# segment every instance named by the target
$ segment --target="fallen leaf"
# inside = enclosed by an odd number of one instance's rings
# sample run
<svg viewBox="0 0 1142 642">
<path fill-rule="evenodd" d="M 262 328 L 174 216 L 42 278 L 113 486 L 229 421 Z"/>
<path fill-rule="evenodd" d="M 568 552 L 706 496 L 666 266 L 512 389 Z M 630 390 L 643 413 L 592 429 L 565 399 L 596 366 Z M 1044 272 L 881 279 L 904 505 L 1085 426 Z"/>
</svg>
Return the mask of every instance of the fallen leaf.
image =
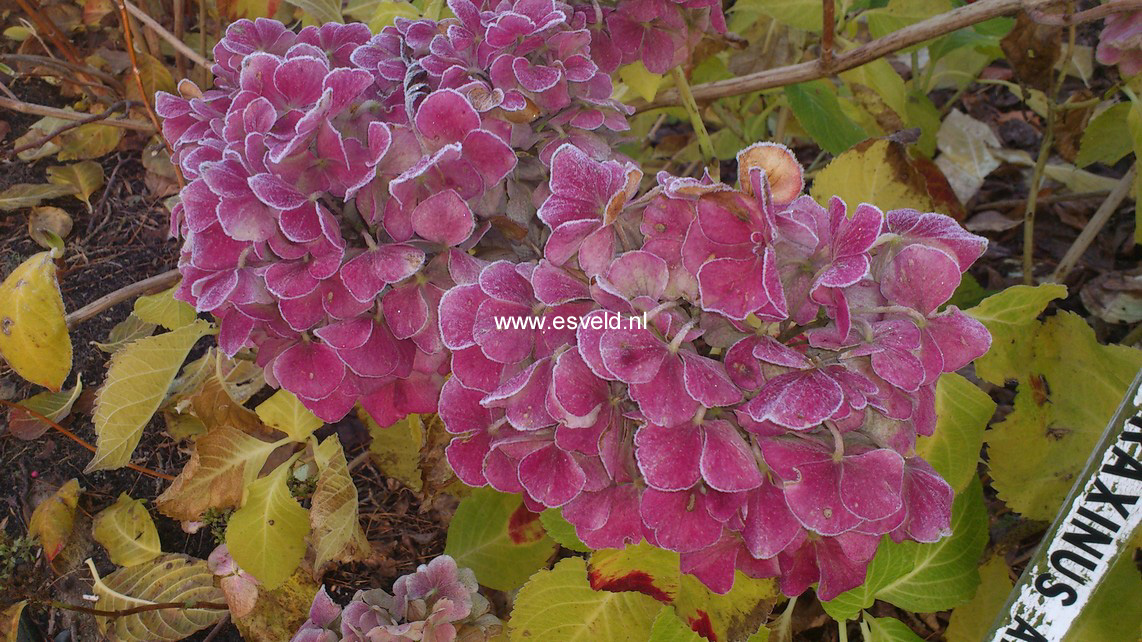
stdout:
<svg viewBox="0 0 1142 642">
<path fill-rule="evenodd" d="M 1101 274 L 1084 284 L 1080 291 L 1080 297 L 1085 307 L 1094 315 L 1109 323 L 1136 323 L 1142 320 L 1142 271 L 1135 270 L 1128 272 L 1109 272 Z"/>
<path fill-rule="evenodd" d="M 8 211 L 35 206 L 43 201 L 73 194 L 75 190 L 66 186 L 50 184 L 15 184 L 0 193 L 0 211 Z"/>
<path fill-rule="evenodd" d="M 77 479 L 71 479 L 36 507 L 29 522 L 29 533 L 37 538 L 49 562 L 53 560 L 64 548 L 73 529 L 76 509 L 81 488 Z"/>
<path fill-rule="evenodd" d="M 105 509 L 94 517 L 92 532 L 94 539 L 106 549 L 112 562 L 121 566 L 128 567 L 152 561 L 162 553 L 157 530 L 142 500 L 132 498 L 126 493 L 121 493 L 116 503 Z"/>
<path fill-rule="evenodd" d="M 73 194 L 87 205 L 89 213 L 91 209 L 90 196 L 104 185 L 104 172 L 102 166 L 97 162 L 88 160 L 64 166 L 54 166 L 47 169 L 49 183 L 72 188 Z"/>
<path fill-rule="evenodd" d="M 73 224 L 71 216 L 65 211 L 59 208 L 50 206 L 40 206 L 32 209 L 28 221 L 28 229 L 30 237 L 47 250 L 57 246 L 59 242 L 70 234 Z"/>
<path fill-rule="evenodd" d="M 81 381 L 77 379 L 76 386 L 71 389 L 57 392 L 44 392 L 18 402 L 19 406 L 25 407 L 57 423 L 67 417 L 83 389 Z M 17 408 L 10 408 L 8 412 L 8 426 L 9 432 L 20 439 L 33 440 L 43 435 L 52 426 L 41 419 Z"/>
<path fill-rule="evenodd" d="M 72 346 L 65 319 L 63 302 L 56 276 L 56 269 L 51 252 L 41 252 L 31 257 L 13 271 L 0 285 L 0 353 L 16 373 L 28 381 L 55 391 L 59 391 L 72 367 Z"/>
</svg>

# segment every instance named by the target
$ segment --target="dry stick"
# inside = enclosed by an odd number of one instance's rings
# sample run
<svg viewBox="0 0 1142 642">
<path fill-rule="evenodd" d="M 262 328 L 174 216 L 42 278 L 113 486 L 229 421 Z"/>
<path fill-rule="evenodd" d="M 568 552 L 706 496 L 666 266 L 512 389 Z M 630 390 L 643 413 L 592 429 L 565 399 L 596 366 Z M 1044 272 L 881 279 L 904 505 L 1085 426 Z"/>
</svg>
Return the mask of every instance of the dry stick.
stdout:
<svg viewBox="0 0 1142 642">
<path fill-rule="evenodd" d="M 165 40 L 179 53 L 185 56 L 201 67 L 209 69 L 210 63 L 168 30 L 142 10 L 127 0 L 123 0 L 123 4 L 128 12 L 152 30 L 160 37 Z M 176 29 L 180 29 L 180 25 L 176 25 Z"/>
<path fill-rule="evenodd" d="M 61 109 L 0 97 L 0 107 L 22 113 L 43 116 L 49 116 L 71 121 L 77 121 L 85 119 L 91 115 L 80 112 Z M 103 124 L 149 133 L 155 131 L 154 126 L 150 123 L 140 121 L 121 119 L 106 119 Z"/>
<path fill-rule="evenodd" d="M 1049 5 L 1057 0 L 981 0 L 914 24 L 833 57 L 832 67 L 823 70 L 820 59 L 761 71 L 730 79 L 696 85 L 691 88 L 695 99 L 703 101 L 813 80 L 852 69 L 911 46 L 993 18 L 1011 14 L 1023 9 Z M 637 111 L 644 111 L 650 108 L 682 104 L 678 90 L 666 90 L 655 102 L 638 106 Z"/>
<path fill-rule="evenodd" d="M 157 115 L 151 105 L 151 97 L 147 95 L 138 66 L 138 61 L 134 46 L 133 38 L 126 6 L 126 0 L 118 0 L 119 13 L 125 37 L 125 44 L 131 66 L 132 73 L 144 107 L 156 130 L 161 132 L 161 125 Z M 178 165 L 174 163 L 173 167 L 180 190 L 186 186 L 186 182 Z M 159 136 L 171 159 L 175 159 L 175 152 L 165 137 Z"/>
<path fill-rule="evenodd" d="M 89 75 L 102 80 L 117 91 L 122 91 L 123 86 L 115 77 L 107 73 L 89 66 L 39 55 L 19 54 L 0 54 L 0 61 L 9 62 L 35 64 L 52 66 Z"/>
<path fill-rule="evenodd" d="M 70 62 L 78 65 L 80 58 L 79 53 L 67 38 L 50 19 L 42 15 L 35 6 L 30 4 L 25 0 L 15 0 L 24 12 L 30 17 L 37 28 L 48 36 Z M 39 0 L 35 2 L 39 5 Z"/>
<path fill-rule="evenodd" d="M 155 603 L 119 610 L 103 610 L 54 600 L 50 600 L 50 606 L 65 610 L 74 611 L 101 617 L 116 618 L 147 612 L 161 610 L 189 610 L 193 609 L 206 610 L 228 610 L 229 606 L 224 603 L 191 601 L 183 602 Z"/>
<path fill-rule="evenodd" d="M 184 15 L 185 11 L 184 0 L 173 0 L 173 41 L 167 40 L 172 43 L 176 41 L 181 43 L 185 34 L 184 25 Z M 185 54 L 177 47 L 175 47 L 176 51 L 175 55 L 176 67 L 180 80 L 187 77 L 188 73 Z"/>
<path fill-rule="evenodd" d="M 820 53 L 820 63 L 823 70 L 827 71 L 832 68 L 833 58 L 833 50 L 835 30 L 835 0 L 822 0 L 823 4 L 823 22 L 822 39 Z"/>
<path fill-rule="evenodd" d="M 178 281 L 180 275 L 176 268 L 168 271 L 128 285 L 101 297 L 74 311 L 66 316 L 67 327 L 71 328 L 81 323 L 120 303 L 146 293 L 166 288 L 171 286 Z"/>
<path fill-rule="evenodd" d="M 6 406 L 28 414 L 37 419 L 46 423 L 59 432 L 72 440 L 92 453 L 96 453 L 96 448 L 80 437 L 49 418 L 23 405 L 5 400 L 0 400 L 0 405 Z M 126 467 L 146 475 L 168 481 L 173 481 L 175 477 L 128 462 Z"/>
<path fill-rule="evenodd" d="M 1087 10 L 1073 13 L 1069 21 L 1065 14 L 1049 14 L 1037 9 L 1028 9 L 1028 14 L 1034 22 L 1045 25 L 1058 26 L 1072 26 L 1106 17 L 1115 13 L 1133 10 L 1142 9 L 1142 0 L 1110 0 L 1101 5 Z"/>
<path fill-rule="evenodd" d="M 1064 255 L 1057 267 L 1050 280 L 1057 283 L 1063 283 L 1070 272 L 1117 209 L 1130 192 L 1137 172 L 1137 164 L 1134 164 L 1119 181 L 1103 202 Z"/>
<path fill-rule="evenodd" d="M 114 103 L 103 112 L 71 122 L 60 127 L 54 131 L 33 141 L 10 150 L 5 155 L 14 156 L 26 150 L 37 148 L 58 136 L 80 126 L 108 118 L 116 111 L 121 110 L 125 112 L 130 106 L 139 104 L 134 101 L 125 100 Z"/>
</svg>

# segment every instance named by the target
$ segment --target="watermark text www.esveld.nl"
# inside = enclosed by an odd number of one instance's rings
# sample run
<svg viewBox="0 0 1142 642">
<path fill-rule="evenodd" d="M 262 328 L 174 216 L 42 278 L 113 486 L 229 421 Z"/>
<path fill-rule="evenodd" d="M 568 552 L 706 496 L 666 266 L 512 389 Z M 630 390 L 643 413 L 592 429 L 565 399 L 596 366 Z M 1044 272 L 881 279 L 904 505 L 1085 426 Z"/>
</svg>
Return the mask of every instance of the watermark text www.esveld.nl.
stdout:
<svg viewBox="0 0 1142 642">
<path fill-rule="evenodd" d="M 605 311 L 585 316 L 566 315 L 532 316 L 495 316 L 495 325 L 497 330 L 544 330 L 548 329 L 559 330 L 574 330 L 581 327 L 595 330 L 612 329 L 646 329 L 648 320 L 646 312 L 638 316 L 624 315 L 616 312 Z"/>
</svg>

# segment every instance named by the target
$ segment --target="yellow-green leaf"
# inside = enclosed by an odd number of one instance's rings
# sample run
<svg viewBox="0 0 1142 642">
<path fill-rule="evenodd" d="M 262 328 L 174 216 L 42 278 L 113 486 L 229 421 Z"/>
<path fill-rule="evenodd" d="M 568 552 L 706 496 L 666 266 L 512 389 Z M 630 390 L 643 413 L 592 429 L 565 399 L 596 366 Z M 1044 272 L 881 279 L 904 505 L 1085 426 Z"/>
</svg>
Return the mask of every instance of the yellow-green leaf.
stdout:
<svg viewBox="0 0 1142 642">
<path fill-rule="evenodd" d="M 1142 610 L 1127 605 L 1133 600 L 1136 604 L 1137 596 L 1142 595 L 1142 581 L 1134 561 L 1133 548 L 1129 547 L 1120 553 L 1092 596 L 1088 606 L 1075 621 L 1063 642 L 1093 642 L 1136 641 L 1142 638 Z"/>
<path fill-rule="evenodd" d="M 1075 166 L 1084 167 L 1096 162 L 1112 165 L 1116 163 L 1133 150 L 1133 142 L 1128 123 L 1128 116 L 1132 108 L 1131 103 L 1119 103 L 1108 108 L 1092 118 L 1082 134 L 1079 152 L 1075 160 Z"/>
<path fill-rule="evenodd" d="M 776 582 L 771 579 L 754 579 L 739 571 L 735 571 L 734 585 L 729 592 L 723 595 L 712 592 L 701 581 L 689 574 L 680 574 L 680 590 L 673 604 L 676 611 L 683 620 L 688 622 L 705 621 L 718 640 L 735 640 L 744 639 L 762 630 L 779 594 Z"/>
<path fill-rule="evenodd" d="M 900 143 L 885 139 L 877 139 L 864 142 L 841 154 L 820 171 L 813 183 L 811 195 L 818 202 L 824 204 L 834 195 L 841 197 L 851 209 L 862 203 L 871 203 L 885 211 L 901 208 L 911 208 L 923 211 L 934 211 L 938 209 L 928 193 L 924 177 L 913 165 L 904 146 Z"/>
<path fill-rule="evenodd" d="M 169 69 L 158 59 L 145 52 L 137 52 L 138 72 L 145 96 L 145 102 L 150 103 L 154 100 L 155 93 L 161 91 L 172 93 L 176 91 L 175 81 Z M 143 102 L 143 97 L 139 92 L 138 84 L 133 77 L 133 71 L 128 69 L 124 83 L 128 99 Z"/>
<path fill-rule="evenodd" d="M 421 459 L 421 450 L 425 442 L 425 432 L 422 419 L 418 414 L 412 414 L 388 427 L 381 427 L 364 410 L 358 414 L 365 420 L 371 437 L 370 455 L 380 470 L 385 476 L 396 479 L 418 494 L 423 488 L 423 480 L 420 467 Z"/>
<path fill-rule="evenodd" d="M 954 7 L 950 0 L 890 0 L 886 6 L 864 12 L 867 18 L 869 29 L 873 36 L 879 38 L 921 21 L 949 11 Z"/>
<path fill-rule="evenodd" d="M 344 10 L 344 14 L 367 24 L 374 33 L 378 32 L 385 27 L 393 25 L 397 16 L 415 20 L 421 17 L 420 10 L 410 3 L 404 0 L 351 0 Z"/>
<path fill-rule="evenodd" d="M 143 500 L 133 499 L 126 493 L 122 493 L 116 503 L 100 512 L 93 520 L 93 538 L 107 550 L 112 562 L 121 566 L 127 567 L 148 562 L 161 555 L 161 547 L 157 530 L 147 510 Z"/>
<path fill-rule="evenodd" d="M 550 508 L 543 511 L 540 515 L 540 520 L 549 536 L 564 548 L 579 552 L 589 553 L 593 550 L 584 544 L 579 538 L 573 526 L 563 517 L 560 508 Z"/>
<path fill-rule="evenodd" d="M 234 623 L 244 640 L 272 642 L 290 640 L 305 621 L 311 604 L 320 587 L 306 573 L 299 569 L 284 583 L 274 590 L 259 590 L 257 600 L 252 611 L 240 617 L 234 617 Z"/>
<path fill-rule="evenodd" d="M 953 610 L 945 635 L 948 642 L 978 642 L 984 639 L 1010 592 L 1013 586 L 1007 566 L 1002 555 L 996 555 L 980 567 L 981 583 L 971 601 Z"/>
<path fill-rule="evenodd" d="M 649 72 L 640 60 L 620 67 L 618 71 L 622 81 L 642 98 L 647 101 L 653 101 L 664 79 L 663 75 Z"/>
<path fill-rule="evenodd" d="M 589 576 L 593 587 L 599 589 L 621 590 L 637 584 L 642 592 L 664 602 L 672 602 L 678 597 L 681 586 L 678 553 L 652 546 L 646 541 L 621 549 L 602 549 L 594 552 L 589 559 Z"/>
<path fill-rule="evenodd" d="M 993 486 L 1010 508 L 1030 519 L 1049 520 L 1053 518 L 1136 374 L 1142 366 L 1142 351 L 1124 346 L 1101 346 L 1090 327 L 1079 315 L 1063 311 L 1027 331 L 1017 340 L 1027 345 L 1017 375 L 1019 383 L 1013 410 L 1003 421 L 992 426 L 986 435 Z"/>
<path fill-rule="evenodd" d="M 268 475 L 249 484 L 246 503 L 231 515 L 226 532 L 226 543 L 231 555 L 241 568 L 252 575 L 266 588 L 271 590 L 283 584 L 298 566 L 306 550 L 305 540 L 310 531 L 308 513 L 292 496 L 287 484 L 291 466 L 281 465 Z"/>
<path fill-rule="evenodd" d="M 18 402 L 18 404 L 50 420 L 58 423 L 69 414 L 73 405 L 78 398 L 83 388 L 81 380 L 77 378 L 76 385 L 70 390 L 62 390 L 58 392 L 44 392 Z M 52 426 L 40 418 L 16 408 L 8 408 L 8 430 L 16 437 L 27 440 L 36 439 L 47 431 Z"/>
<path fill-rule="evenodd" d="M 88 160 L 64 166 L 54 166 L 47 169 L 48 179 L 50 183 L 71 189 L 73 194 L 87 205 L 89 213 L 91 209 L 90 196 L 104 185 L 104 172 L 102 166 L 94 161 Z"/>
<path fill-rule="evenodd" d="M 29 533 L 37 538 L 49 562 L 53 560 L 64 548 L 73 529 L 78 498 L 81 490 L 77 479 L 71 479 L 62 486 L 52 495 L 40 503 L 33 512 L 29 522 Z"/>
<path fill-rule="evenodd" d="M 548 537 L 539 519 L 539 514 L 528 510 L 518 495 L 502 493 L 486 487 L 477 489 L 461 501 L 449 527 L 446 543 L 445 553 L 454 558 L 459 566 L 471 568 L 480 584 L 495 589 L 508 591 L 516 589 L 525 582 L 531 573 L 543 566 L 556 550 L 556 543 Z"/>
<path fill-rule="evenodd" d="M 984 432 L 997 406 L 989 395 L 965 378 L 955 373 L 945 373 L 938 379 L 936 390 L 936 407 L 937 425 L 932 437 L 918 437 L 916 450 L 952 487 L 957 493 L 965 489 L 976 474 Z"/>
<path fill-rule="evenodd" d="M 224 597 L 220 589 L 215 587 L 214 578 L 205 561 L 178 554 L 166 554 L 149 563 L 121 569 L 101 578 L 91 560 L 86 560 L 94 581 L 92 592 L 100 598 L 91 607 L 101 610 L 122 610 L 155 604 L 178 602 L 187 604 L 187 608 L 150 610 L 115 618 L 95 617 L 100 631 L 118 642 L 165 642 L 185 639 L 195 632 L 214 624 L 226 613 L 225 609 L 192 608 L 194 603 L 224 603 Z"/>
<path fill-rule="evenodd" d="M 1045 284 L 1037 286 L 1018 285 L 1010 287 L 985 299 L 977 306 L 965 311 L 968 315 L 983 323 L 992 335 L 992 344 L 989 352 L 975 361 L 976 374 L 982 379 L 996 385 L 1003 385 L 1006 380 L 1016 378 L 1027 362 L 1027 351 L 1030 347 L 1025 338 L 1036 325 L 1036 319 L 1052 300 L 1064 298 L 1068 292 L 1064 285 Z"/>
<path fill-rule="evenodd" d="M 319 24 L 334 22 L 344 22 L 341 12 L 341 0 L 286 0 L 287 3 L 297 7 L 305 12 Z"/>
<path fill-rule="evenodd" d="M 29 381 L 55 391 L 60 390 L 72 367 L 72 346 L 65 319 L 63 302 L 56 276 L 56 269 L 50 252 L 41 252 L 28 259 L 14 270 L 0 285 L 0 354 L 17 374 Z"/>
<path fill-rule="evenodd" d="M 105 381 L 96 398 L 93 421 L 97 436 L 96 454 L 86 468 L 87 472 L 118 468 L 127 464 L 141 436 L 143 429 L 163 401 L 175 376 L 190 350 L 199 339 L 212 331 L 212 325 L 200 320 L 169 333 L 143 338 L 114 353 Z"/>
<path fill-rule="evenodd" d="M 585 564 L 581 558 L 573 557 L 562 560 L 551 570 L 542 570 L 532 576 L 516 597 L 509 626 L 511 641 L 546 640 L 563 642 L 617 640 L 636 642 L 648 640 L 654 621 L 664 606 L 652 598 L 637 592 L 595 591 L 588 582 Z"/>
<path fill-rule="evenodd" d="M 156 294 L 140 296 L 134 303 L 134 314 L 144 322 L 160 325 L 169 330 L 174 330 L 191 323 L 198 317 L 193 307 L 186 303 L 172 298 L 176 288 L 172 288 Z"/>
<path fill-rule="evenodd" d="M 678 616 L 672 609 L 665 608 L 661 610 L 653 623 L 650 634 L 649 642 L 702 642 L 703 638 L 696 633 L 684 622 Z"/>
<path fill-rule="evenodd" d="M 290 392 L 281 388 L 268 399 L 257 406 L 255 410 L 258 417 L 268 425 L 287 434 L 291 440 L 300 442 L 305 441 L 312 432 L 322 426 L 323 422 L 310 411 Z"/>
<path fill-rule="evenodd" d="M 349 472 L 343 449 L 337 436 L 333 434 L 315 448 L 315 458 L 319 471 L 317 482 L 312 498 L 312 505 L 309 515 L 312 546 L 315 552 L 314 573 L 319 576 L 326 565 L 334 561 L 344 562 L 362 558 L 368 554 L 370 547 L 360 524 L 358 513 L 358 494 Z"/>
<path fill-rule="evenodd" d="M 43 201 L 73 194 L 73 187 L 54 184 L 30 184 L 22 183 L 13 185 L 0 193 L 0 211 L 8 211 L 35 206 Z"/>
<path fill-rule="evenodd" d="M 271 452 L 285 442 L 268 443 L 229 426 L 221 426 L 198 438 L 194 445 L 190 458 L 181 472 L 166 490 L 155 501 L 160 512 L 175 519 L 187 521 L 198 521 L 206 509 L 236 508 L 243 503 L 245 489 L 257 476 Z"/>
</svg>

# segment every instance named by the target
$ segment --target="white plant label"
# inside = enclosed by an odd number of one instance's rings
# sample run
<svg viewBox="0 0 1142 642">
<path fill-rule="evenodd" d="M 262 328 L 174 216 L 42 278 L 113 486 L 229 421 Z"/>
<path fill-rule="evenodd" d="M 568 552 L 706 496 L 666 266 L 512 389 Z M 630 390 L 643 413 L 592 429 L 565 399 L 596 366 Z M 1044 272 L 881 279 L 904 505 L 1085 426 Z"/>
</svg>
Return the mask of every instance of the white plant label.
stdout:
<svg viewBox="0 0 1142 642">
<path fill-rule="evenodd" d="M 1111 422 L 1099 445 L 1040 548 L 1022 576 L 993 630 L 991 642 L 1055 642 L 1062 640 L 1089 601 L 1116 558 L 1127 546 L 1142 517 L 1142 391 L 1140 375 L 1130 388 L 1130 394 Z"/>
</svg>

